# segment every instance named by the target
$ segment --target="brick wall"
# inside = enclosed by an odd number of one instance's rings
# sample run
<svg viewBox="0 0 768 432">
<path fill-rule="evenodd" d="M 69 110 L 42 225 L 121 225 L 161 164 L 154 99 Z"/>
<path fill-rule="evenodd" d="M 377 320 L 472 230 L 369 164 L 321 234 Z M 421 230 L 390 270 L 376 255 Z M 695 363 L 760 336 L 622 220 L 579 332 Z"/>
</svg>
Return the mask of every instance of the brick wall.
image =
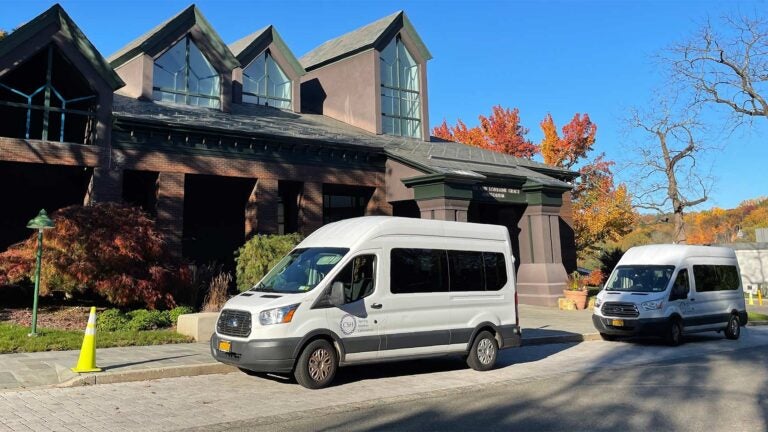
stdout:
<svg viewBox="0 0 768 432">
<path fill-rule="evenodd" d="M 157 222 L 158 228 L 166 234 L 168 241 L 171 253 L 180 256 L 181 252 L 183 229 L 184 197 L 184 186 L 185 174 L 179 173 L 160 172 L 158 176 L 157 198 Z"/>
</svg>

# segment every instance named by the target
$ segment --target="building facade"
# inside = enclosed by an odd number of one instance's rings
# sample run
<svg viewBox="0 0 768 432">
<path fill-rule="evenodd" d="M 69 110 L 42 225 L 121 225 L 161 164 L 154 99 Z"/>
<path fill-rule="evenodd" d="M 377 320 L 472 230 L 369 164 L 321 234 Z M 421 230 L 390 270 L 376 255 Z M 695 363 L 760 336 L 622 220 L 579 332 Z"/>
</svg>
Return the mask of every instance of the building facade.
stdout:
<svg viewBox="0 0 768 432">
<path fill-rule="evenodd" d="M 328 222 L 364 215 L 391 215 L 506 225 L 514 246 L 521 303 L 554 305 L 566 283 L 566 272 L 576 269 L 569 190 L 576 173 L 524 159 L 438 139 L 429 136 L 427 63 L 432 56 L 403 11 L 326 42 L 297 60 L 273 26 L 265 27 L 227 46 L 194 4 L 104 59 L 58 4 L 0 40 L 0 189 L 6 209 L 0 217 L 0 249 L 26 237 L 25 222 L 42 207 L 50 211 L 72 204 L 115 201 L 141 206 L 167 234 L 172 251 L 199 262 L 231 259 L 233 251 L 254 234 L 301 232 L 306 235 Z"/>
</svg>

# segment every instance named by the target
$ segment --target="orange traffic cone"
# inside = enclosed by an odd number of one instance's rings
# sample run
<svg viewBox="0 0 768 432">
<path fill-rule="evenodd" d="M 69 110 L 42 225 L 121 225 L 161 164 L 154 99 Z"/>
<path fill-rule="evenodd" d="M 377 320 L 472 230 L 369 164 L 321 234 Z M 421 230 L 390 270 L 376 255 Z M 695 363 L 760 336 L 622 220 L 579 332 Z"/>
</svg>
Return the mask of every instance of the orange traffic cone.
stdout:
<svg viewBox="0 0 768 432">
<path fill-rule="evenodd" d="M 95 351 L 95 336 L 96 314 L 96 307 L 91 307 L 88 321 L 77 365 L 73 368 L 71 370 L 78 373 L 95 372 L 99 372 L 102 370 L 96 366 Z"/>
</svg>

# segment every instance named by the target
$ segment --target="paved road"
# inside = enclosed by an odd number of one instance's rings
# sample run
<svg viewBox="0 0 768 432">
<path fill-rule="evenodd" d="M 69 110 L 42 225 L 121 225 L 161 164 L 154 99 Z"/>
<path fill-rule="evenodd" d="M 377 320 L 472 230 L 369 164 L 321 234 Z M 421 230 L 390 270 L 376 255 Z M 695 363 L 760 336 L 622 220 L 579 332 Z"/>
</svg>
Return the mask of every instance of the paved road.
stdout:
<svg viewBox="0 0 768 432">
<path fill-rule="evenodd" d="M 339 373 L 337 386 L 319 391 L 309 391 L 276 378 L 254 377 L 239 373 L 74 388 L 0 392 L 0 430 L 168 430 L 191 428 L 200 430 L 261 429 L 412 429 L 552 429 L 719 430 L 730 424 L 733 430 L 766 430 L 768 376 L 765 372 L 768 349 L 768 328 L 746 328 L 740 341 L 729 341 L 716 336 L 698 337 L 675 349 L 651 342 L 625 343 L 590 342 L 526 347 L 503 351 L 498 369 L 481 374 L 467 369 L 460 360 L 449 358 L 346 368 Z M 643 366 L 660 362 L 664 364 L 656 367 Z"/>
</svg>

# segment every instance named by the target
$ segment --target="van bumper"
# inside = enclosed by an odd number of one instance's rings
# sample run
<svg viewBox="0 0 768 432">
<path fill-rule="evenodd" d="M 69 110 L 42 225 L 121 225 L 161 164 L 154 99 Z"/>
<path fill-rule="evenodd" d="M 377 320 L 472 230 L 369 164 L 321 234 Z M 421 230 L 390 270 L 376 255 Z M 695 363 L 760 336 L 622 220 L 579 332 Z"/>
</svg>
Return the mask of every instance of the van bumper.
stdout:
<svg viewBox="0 0 768 432">
<path fill-rule="evenodd" d="M 287 373 L 292 372 L 295 361 L 295 353 L 300 342 L 300 338 L 284 338 L 273 340 L 238 341 L 222 337 L 214 333 L 210 340 L 210 348 L 213 358 L 220 362 L 255 372 L 264 372 Z M 218 347 L 221 340 L 231 341 L 231 348 L 230 352 L 219 351 Z"/>
<path fill-rule="evenodd" d="M 670 322 L 668 318 L 627 319 L 625 318 L 607 318 L 596 315 L 592 315 L 593 326 L 601 333 L 618 336 L 665 336 L 670 327 Z M 616 319 L 622 319 L 624 326 L 613 326 L 612 321 Z"/>
</svg>

